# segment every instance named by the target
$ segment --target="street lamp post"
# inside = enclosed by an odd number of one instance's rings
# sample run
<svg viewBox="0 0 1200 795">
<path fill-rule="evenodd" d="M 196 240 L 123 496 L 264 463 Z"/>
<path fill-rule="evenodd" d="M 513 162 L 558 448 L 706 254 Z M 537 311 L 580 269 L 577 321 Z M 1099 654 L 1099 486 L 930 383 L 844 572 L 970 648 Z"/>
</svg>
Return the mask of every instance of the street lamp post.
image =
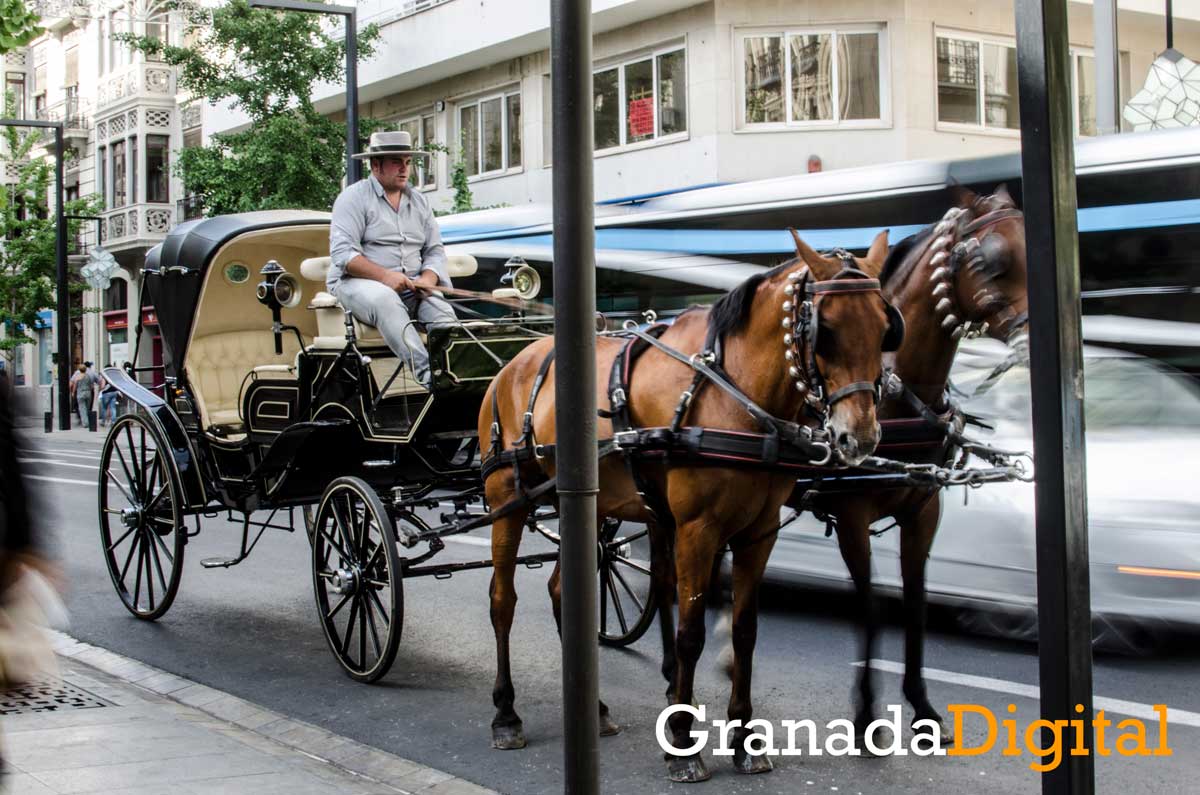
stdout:
<svg viewBox="0 0 1200 795">
<path fill-rule="evenodd" d="M 69 388 L 70 384 L 70 303 L 69 299 L 63 178 L 64 162 L 64 122 L 0 118 L 0 127 L 11 126 L 54 130 L 55 139 L 55 205 L 56 243 L 55 248 L 57 293 L 56 312 L 58 359 L 57 365 L 59 426 L 59 430 L 69 430 L 71 413 Z"/>
<path fill-rule="evenodd" d="M 360 162 L 352 158 L 356 152 L 358 141 L 357 47 L 357 8 L 352 6 L 327 5 L 309 0 L 249 0 L 249 7 L 307 13 L 345 16 L 346 28 L 346 170 L 348 185 L 361 179 Z"/>
</svg>

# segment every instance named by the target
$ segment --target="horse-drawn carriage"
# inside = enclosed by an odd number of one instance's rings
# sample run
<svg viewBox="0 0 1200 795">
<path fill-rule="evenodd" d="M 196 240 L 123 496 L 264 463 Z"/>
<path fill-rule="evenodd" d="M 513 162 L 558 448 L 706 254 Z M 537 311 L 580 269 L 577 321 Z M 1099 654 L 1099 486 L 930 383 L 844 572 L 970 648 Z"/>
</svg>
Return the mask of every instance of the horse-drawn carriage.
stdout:
<svg viewBox="0 0 1200 795">
<path fill-rule="evenodd" d="M 459 531 L 481 495 L 475 421 L 483 394 L 498 369 L 528 344 L 552 332 L 551 318 L 522 313 L 420 329 L 432 358 L 432 389 L 420 386 L 375 329 L 353 319 L 325 289 L 330 217 L 323 213 L 279 211 L 202 219 L 179 226 L 147 257 L 142 301 L 157 308 L 166 358 L 164 367 L 106 371 L 105 375 L 136 407 L 113 425 L 103 447 L 99 492 L 100 520 L 105 556 L 115 588 L 130 613 L 147 620 L 165 615 L 178 591 L 188 539 L 200 532 L 201 518 L 225 511 L 242 515 L 241 543 L 232 557 L 202 560 L 203 567 L 229 567 L 244 561 L 266 529 L 290 530 L 301 520 L 312 546 L 314 588 L 321 624 L 338 661 L 353 678 L 371 682 L 385 674 L 394 659 L 401 634 L 404 579 L 487 566 L 489 562 L 421 565 L 442 548 L 441 535 Z M 605 565 L 624 568 L 620 582 L 628 583 L 646 567 L 629 557 L 631 546 L 610 527 Z M 450 257 L 451 278 L 469 277 L 477 267 L 471 257 Z M 643 612 L 634 604 L 609 636 L 619 640 Z M 636 584 L 618 595 L 627 602 L 646 587 Z M 544 552 L 522 559 L 532 565 L 556 558 Z M 402 559 L 398 550 L 418 547 L 421 552 Z M 150 387 L 137 379 L 148 371 Z"/>
<path fill-rule="evenodd" d="M 200 518 L 225 510 L 242 514 L 242 542 L 236 556 L 201 561 L 205 567 L 229 567 L 245 559 L 267 528 L 290 530 L 298 507 L 312 548 L 312 575 L 319 618 L 334 656 L 350 676 L 366 682 L 380 678 L 394 661 L 401 632 L 404 579 L 494 566 L 490 598 L 498 654 L 493 747 L 520 748 L 525 742 L 513 702 L 507 639 L 515 606 L 514 568 L 557 560 L 557 552 L 516 554 L 526 529 L 558 541 L 545 522 L 555 516 L 553 389 L 552 317 L 522 311 L 420 329 L 430 353 L 432 388 L 418 385 L 375 330 L 355 320 L 323 289 L 328 265 L 328 215 L 290 211 L 217 217 L 180 225 L 147 259 L 143 294 L 158 310 L 166 355 L 160 395 L 119 370 L 105 375 L 137 408 L 114 424 L 104 445 L 99 492 L 101 532 L 109 573 L 126 608 L 142 619 L 161 617 L 175 598 L 188 539 L 200 532 Z M 890 250 L 882 232 L 863 259 L 841 250 L 820 255 L 796 237 L 797 257 L 745 281 L 711 308 L 689 309 L 671 324 L 643 329 L 634 324 L 597 342 L 597 372 L 609 375 L 600 404 L 600 641 L 631 644 L 659 617 L 666 674 L 676 703 L 689 703 L 713 562 L 727 544 L 734 556 L 733 707 L 748 720 L 756 591 L 786 503 L 830 517 L 869 614 L 869 523 L 892 514 L 910 541 L 911 577 L 906 569 L 909 651 L 905 691 L 922 720 L 938 720 L 920 678 L 924 559 L 936 528 L 939 489 L 1029 476 L 1014 455 L 973 443 L 962 434 L 961 415 L 941 398 L 958 339 L 971 330 L 1009 339 L 1025 325 L 1023 220 L 1006 193 L 966 197 L 937 224 Z M 427 562 L 444 547 L 443 537 L 491 524 L 495 559 L 442 565 Z M 671 757 L 671 778 L 693 782 L 708 776 L 699 757 Z M 858 725 L 869 719 L 873 688 L 864 670 Z M 741 772 L 761 772 L 769 761 L 742 753 L 734 761 Z M 879 445 L 905 461 L 873 456 L 881 437 L 878 419 L 897 418 Z M 451 277 L 471 275 L 475 261 L 459 257 L 450 263 Z M 670 729 L 686 739 L 691 719 L 676 715 Z M 967 452 L 980 456 L 991 468 L 964 469 Z M 645 528 L 619 536 L 622 521 L 644 523 Z M 557 567 L 549 593 L 559 598 Z"/>
</svg>

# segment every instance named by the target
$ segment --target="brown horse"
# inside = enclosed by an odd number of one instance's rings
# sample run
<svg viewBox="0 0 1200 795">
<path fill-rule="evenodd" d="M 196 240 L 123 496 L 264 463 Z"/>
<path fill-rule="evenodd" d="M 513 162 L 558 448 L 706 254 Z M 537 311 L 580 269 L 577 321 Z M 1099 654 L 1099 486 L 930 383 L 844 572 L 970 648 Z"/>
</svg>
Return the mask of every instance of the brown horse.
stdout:
<svg viewBox="0 0 1200 795">
<path fill-rule="evenodd" d="M 980 196 L 960 189 L 960 206 L 950 210 L 941 221 L 893 248 L 880 275 L 884 293 L 902 312 L 906 325 L 905 340 L 896 354 L 893 371 L 933 414 L 948 418 L 947 383 L 959 340 L 970 327 L 1009 343 L 1024 332 L 1027 324 L 1026 266 L 1024 218 L 1002 185 L 992 196 Z M 850 494 L 819 494 L 809 504 L 817 513 L 833 517 L 841 553 L 854 582 L 863 630 L 862 658 L 869 662 L 875 654 L 877 629 L 871 590 L 870 524 L 891 516 L 899 526 L 906 645 L 903 693 L 915 710 L 914 722 L 925 719 L 942 722 L 928 698 L 922 670 L 925 627 L 925 568 L 941 513 L 940 489 L 913 487 L 856 491 Z M 872 718 L 875 690 L 869 664 L 860 671 L 856 723 L 860 735 Z M 883 399 L 877 412 L 881 420 L 921 417 L 920 412 L 904 398 Z M 946 464 L 947 448 L 935 445 L 926 457 L 903 456 L 907 460 Z M 942 724 L 943 740 L 951 735 Z M 891 457 L 885 445 L 879 454 Z"/>
<path fill-rule="evenodd" d="M 898 318 L 860 268 L 879 271 L 887 252 L 886 232 L 879 234 L 865 259 L 820 256 L 797 239 L 799 257 L 749 279 L 709 309 L 695 308 L 681 315 L 661 336 L 661 342 L 688 356 L 704 352 L 708 338 L 722 340 L 724 371 L 744 394 L 775 418 L 814 423 L 804 412 L 816 397 L 830 438 L 844 463 L 856 464 L 873 451 L 880 435 L 874 408 L 885 340 L 899 344 Z M 751 661 L 756 636 L 758 587 L 779 526 L 779 510 L 795 485 L 794 473 L 680 463 L 640 465 L 642 476 L 668 507 L 657 515 L 647 508 L 623 459 L 608 455 L 600 464 L 599 516 L 651 524 L 652 566 L 665 646 L 672 652 L 663 672 L 673 676 L 672 703 L 691 704 L 696 663 L 704 646 L 705 598 L 713 557 L 727 544 L 733 549 L 735 670 L 728 712 L 730 719 L 750 720 Z M 510 749 L 526 745 L 521 721 L 515 710 L 509 660 L 509 637 L 515 609 L 514 564 L 529 509 L 525 507 L 496 520 L 492 529 L 491 615 L 497 643 L 498 668 L 494 691 L 493 748 Z M 538 373 L 552 348 L 551 339 L 530 346 L 503 368 L 490 386 L 478 421 L 481 450 L 490 447 L 494 419 L 499 419 L 501 448 L 514 449 Z M 627 392 L 634 427 L 668 426 L 695 374 L 690 367 L 651 347 L 633 365 Z M 697 393 L 686 410 L 687 426 L 751 432 L 761 430 L 742 403 L 710 383 Z M 556 437 L 552 364 L 532 411 L 532 431 L 539 445 L 552 446 Z M 519 495 L 513 467 L 492 470 L 485 483 L 488 505 L 503 507 Z M 809 279 L 826 286 L 812 303 L 815 334 L 801 335 L 791 323 Z M 709 775 L 700 756 L 668 757 L 669 776 L 676 781 L 701 781 Z M 607 375 L 625 340 L 603 336 L 597 340 L 596 372 Z M 519 480 L 528 486 L 554 476 L 553 458 L 549 456 L 522 464 Z M 770 769 L 768 758 L 739 752 L 733 761 L 740 772 L 760 772 Z M 670 725 L 677 747 L 688 747 L 692 717 L 676 713 Z M 554 612 L 561 629 L 559 572 L 557 566 L 548 583 Z M 673 634 L 671 579 L 676 581 L 680 630 Z M 596 395 L 601 408 L 611 405 L 603 376 Z M 597 430 L 600 439 L 612 437 L 612 423 L 601 417 Z M 600 703 L 602 734 L 617 731 Z"/>
</svg>

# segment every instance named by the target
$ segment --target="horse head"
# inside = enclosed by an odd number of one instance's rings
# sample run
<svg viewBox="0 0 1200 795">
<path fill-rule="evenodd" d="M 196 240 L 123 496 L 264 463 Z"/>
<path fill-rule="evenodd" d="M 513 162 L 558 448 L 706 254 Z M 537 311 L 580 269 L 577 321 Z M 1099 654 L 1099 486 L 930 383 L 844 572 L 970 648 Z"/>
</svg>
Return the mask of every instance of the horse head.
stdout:
<svg viewBox="0 0 1200 795">
<path fill-rule="evenodd" d="M 816 252 L 791 229 L 798 256 L 779 267 L 768 281 L 767 288 L 781 291 L 784 363 L 798 396 L 801 409 L 816 415 L 824 425 L 842 462 L 853 467 L 874 452 L 881 432 L 875 414 L 882 371 L 881 351 L 897 349 L 903 336 L 903 321 L 899 313 L 881 296 L 879 281 L 871 275 L 879 272 L 888 250 L 887 231 L 878 234 L 864 259 L 839 249 L 827 255 Z"/>
<path fill-rule="evenodd" d="M 1027 274 L 1024 216 L 1002 184 L 993 194 L 981 196 L 961 187 L 957 190 L 959 206 L 951 209 L 934 228 L 934 240 L 930 247 L 932 272 L 929 277 L 943 328 L 956 340 L 973 328 L 986 330 L 987 335 L 1004 342 L 1011 342 L 1026 331 L 1028 321 Z"/>
</svg>

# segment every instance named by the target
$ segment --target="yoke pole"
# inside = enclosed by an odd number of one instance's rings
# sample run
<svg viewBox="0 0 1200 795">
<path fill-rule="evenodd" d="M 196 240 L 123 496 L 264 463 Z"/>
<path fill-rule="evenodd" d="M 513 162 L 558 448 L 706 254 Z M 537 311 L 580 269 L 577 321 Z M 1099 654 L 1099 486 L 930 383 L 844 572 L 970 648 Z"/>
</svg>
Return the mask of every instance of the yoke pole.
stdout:
<svg viewBox="0 0 1200 795">
<path fill-rule="evenodd" d="M 591 0 L 551 0 L 551 52 L 553 143 L 553 294 L 555 310 L 555 410 L 561 549 L 564 758 L 564 792 L 574 795 L 599 795 L 598 733 L 598 639 L 597 520 L 598 460 L 596 416 L 594 221 Z"/>
</svg>

